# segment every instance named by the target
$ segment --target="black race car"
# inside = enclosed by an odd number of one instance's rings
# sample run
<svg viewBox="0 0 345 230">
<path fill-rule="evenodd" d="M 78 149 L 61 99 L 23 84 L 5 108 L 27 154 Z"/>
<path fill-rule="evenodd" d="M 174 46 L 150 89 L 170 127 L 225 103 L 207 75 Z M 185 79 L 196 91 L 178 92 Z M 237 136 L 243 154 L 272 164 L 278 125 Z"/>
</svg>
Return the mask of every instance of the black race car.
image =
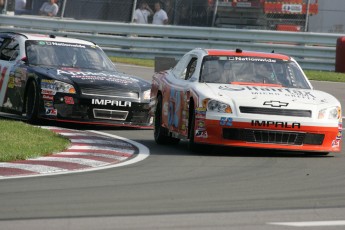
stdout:
<svg viewBox="0 0 345 230">
<path fill-rule="evenodd" d="M 4 113 L 17 114 L 34 123 L 42 119 L 89 124 L 124 126 L 143 128 L 151 127 L 152 119 L 149 114 L 150 83 L 138 77 L 128 75 L 117 71 L 114 65 L 100 47 L 89 41 L 51 35 L 45 35 L 14 33 L 0 33 L 0 111 Z"/>
</svg>

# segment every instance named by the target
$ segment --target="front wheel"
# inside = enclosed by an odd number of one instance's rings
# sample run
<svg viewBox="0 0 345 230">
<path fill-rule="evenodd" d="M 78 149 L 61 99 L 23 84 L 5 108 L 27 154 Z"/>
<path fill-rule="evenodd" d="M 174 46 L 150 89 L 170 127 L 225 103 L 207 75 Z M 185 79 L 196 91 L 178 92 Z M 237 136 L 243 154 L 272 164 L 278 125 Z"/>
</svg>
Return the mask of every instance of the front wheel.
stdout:
<svg viewBox="0 0 345 230">
<path fill-rule="evenodd" d="M 38 122 L 38 118 L 39 98 L 39 94 L 37 84 L 35 81 L 30 81 L 28 87 L 25 100 L 25 104 L 26 118 L 29 123 L 36 123 Z"/>
<path fill-rule="evenodd" d="M 189 135 L 188 149 L 193 152 L 199 152 L 201 149 L 200 144 L 198 144 L 194 142 L 195 132 L 195 116 L 194 109 L 189 115 L 190 117 L 189 124 L 188 137 Z"/>
</svg>

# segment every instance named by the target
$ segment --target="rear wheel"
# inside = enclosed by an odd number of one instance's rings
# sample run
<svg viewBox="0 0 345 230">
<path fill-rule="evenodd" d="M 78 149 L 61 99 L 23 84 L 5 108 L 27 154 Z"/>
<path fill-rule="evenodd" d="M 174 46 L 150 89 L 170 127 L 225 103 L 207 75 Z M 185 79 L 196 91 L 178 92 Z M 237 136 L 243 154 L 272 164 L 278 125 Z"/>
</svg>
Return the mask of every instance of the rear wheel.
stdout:
<svg viewBox="0 0 345 230">
<path fill-rule="evenodd" d="M 166 128 L 162 127 L 162 97 L 160 94 L 157 98 L 157 102 L 155 114 L 154 125 L 154 138 L 156 143 L 159 144 L 163 145 L 164 144 L 175 144 L 179 143 L 180 139 L 171 137 L 168 136 L 168 131 Z"/>
<path fill-rule="evenodd" d="M 39 100 L 39 96 L 37 84 L 34 80 L 32 81 L 30 81 L 28 87 L 25 100 L 26 103 L 25 104 L 26 118 L 29 123 L 37 123 L 38 121 L 38 116 Z"/>
</svg>

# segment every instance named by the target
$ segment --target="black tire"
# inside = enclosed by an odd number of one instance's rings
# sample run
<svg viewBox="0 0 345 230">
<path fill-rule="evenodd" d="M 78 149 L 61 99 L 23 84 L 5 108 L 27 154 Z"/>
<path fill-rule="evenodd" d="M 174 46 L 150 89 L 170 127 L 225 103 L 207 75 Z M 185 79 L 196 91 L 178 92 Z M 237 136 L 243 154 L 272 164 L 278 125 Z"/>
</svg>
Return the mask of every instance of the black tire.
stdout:
<svg viewBox="0 0 345 230">
<path fill-rule="evenodd" d="M 194 141 L 195 133 L 195 118 L 194 107 L 193 110 L 190 110 L 190 115 L 189 113 L 190 118 L 189 122 L 188 137 L 189 135 L 188 149 L 193 152 L 200 152 L 201 149 L 200 144 L 196 144 Z"/>
<path fill-rule="evenodd" d="M 171 137 L 168 136 L 168 130 L 161 125 L 162 123 L 162 96 L 158 94 L 154 122 L 154 138 L 156 143 L 162 145 L 171 144 L 175 144 L 179 143 L 180 139 Z"/>
<path fill-rule="evenodd" d="M 39 102 L 39 94 L 37 84 L 34 80 L 33 80 L 28 83 L 29 84 L 27 90 L 25 101 L 25 106 L 26 118 L 28 122 L 34 124 L 38 122 L 38 118 Z"/>
</svg>

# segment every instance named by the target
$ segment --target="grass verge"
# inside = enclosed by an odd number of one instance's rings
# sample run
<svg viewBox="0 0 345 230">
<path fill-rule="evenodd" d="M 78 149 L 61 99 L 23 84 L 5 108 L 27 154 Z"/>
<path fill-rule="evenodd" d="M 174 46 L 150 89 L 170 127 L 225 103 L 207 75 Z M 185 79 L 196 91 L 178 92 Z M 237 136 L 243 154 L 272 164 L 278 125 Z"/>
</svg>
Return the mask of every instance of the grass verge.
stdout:
<svg viewBox="0 0 345 230">
<path fill-rule="evenodd" d="M 0 162 L 28 159 L 28 158 L 37 157 L 63 151 L 65 149 L 69 146 L 70 143 L 68 139 L 52 132 L 52 131 L 33 126 L 19 121 L 0 120 Z"/>
<path fill-rule="evenodd" d="M 316 71 L 306 70 L 305 73 L 307 76 L 309 80 L 327 81 L 338 82 L 345 82 L 345 73 L 340 73 L 321 71 Z"/>
</svg>

